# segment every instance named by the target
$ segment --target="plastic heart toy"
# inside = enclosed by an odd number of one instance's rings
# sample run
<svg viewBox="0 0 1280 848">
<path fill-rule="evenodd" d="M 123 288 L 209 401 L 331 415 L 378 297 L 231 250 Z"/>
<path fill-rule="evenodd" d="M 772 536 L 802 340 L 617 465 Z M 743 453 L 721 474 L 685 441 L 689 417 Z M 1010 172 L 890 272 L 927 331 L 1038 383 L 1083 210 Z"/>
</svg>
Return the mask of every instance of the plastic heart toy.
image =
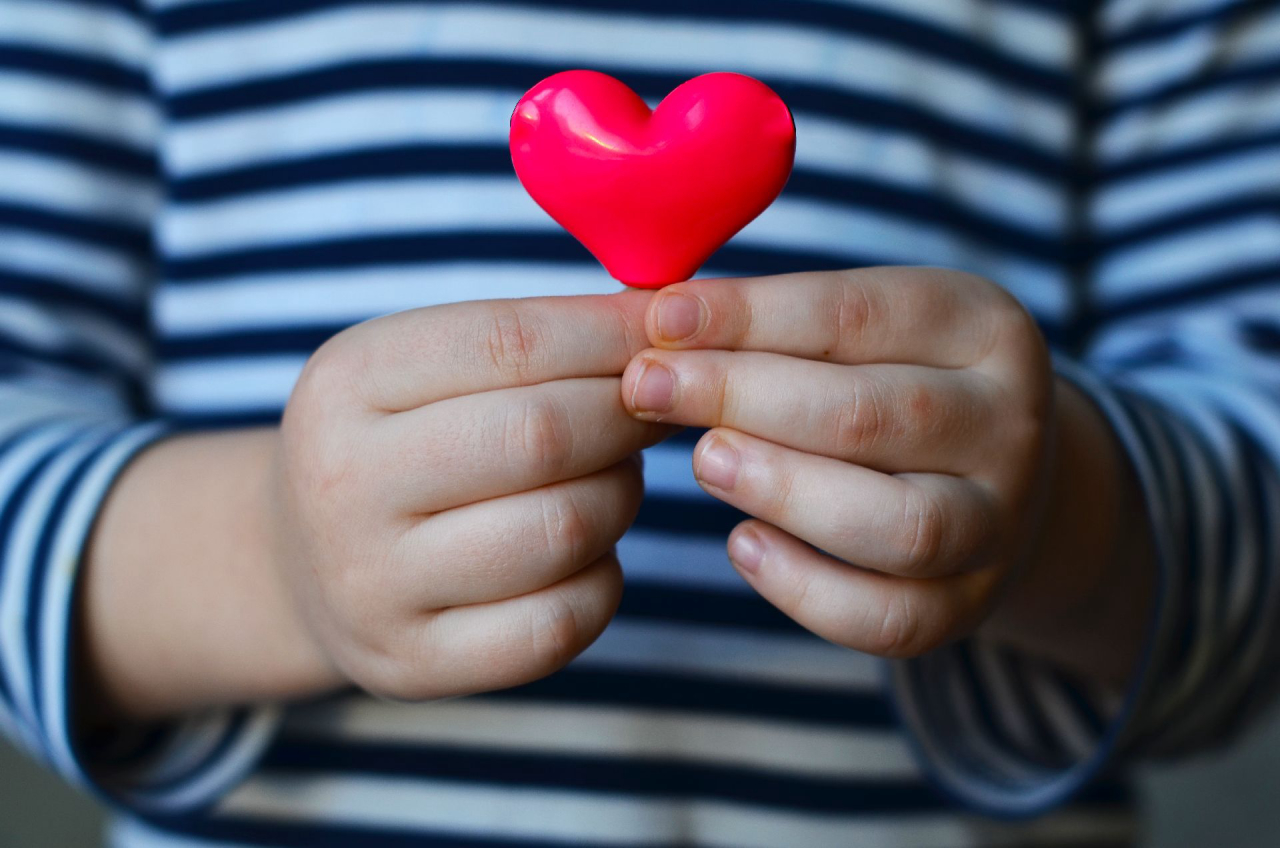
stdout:
<svg viewBox="0 0 1280 848">
<path fill-rule="evenodd" d="M 517 104 L 511 120 L 510 149 L 517 176 L 534 201 L 585 246 L 615 279 L 635 287 L 654 288 L 690 278 L 712 253 L 768 207 L 781 192 L 791 172 L 795 151 L 795 126 L 790 112 L 779 96 L 761 82 L 740 74 L 716 73 L 699 76 L 675 88 L 654 111 L 627 85 L 603 73 L 579 70 L 555 74 L 530 89 Z"/>
</svg>

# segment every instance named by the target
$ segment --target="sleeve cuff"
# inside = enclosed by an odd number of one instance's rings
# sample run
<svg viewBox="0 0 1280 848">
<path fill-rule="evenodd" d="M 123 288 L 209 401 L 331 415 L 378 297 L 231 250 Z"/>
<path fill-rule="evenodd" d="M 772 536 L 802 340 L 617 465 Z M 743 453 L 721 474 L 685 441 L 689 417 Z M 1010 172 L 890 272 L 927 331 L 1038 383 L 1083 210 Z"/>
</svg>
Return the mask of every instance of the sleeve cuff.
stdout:
<svg viewBox="0 0 1280 848">
<path fill-rule="evenodd" d="M 33 529 L 32 555 L 16 558 L 30 564 L 22 662 L 6 663 L 20 680 L 10 702 L 9 728 L 24 746 L 33 749 L 70 782 L 90 790 L 109 803 L 155 814 L 184 812 L 214 802 L 250 771 L 274 733 L 279 711 L 270 707 L 219 711 L 182 720 L 140 736 L 125 730 L 109 739 L 77 739 L 71 710 L 76 682 L 72 675 L 73 618 L 79 561 L 90 530 L 112 482 L 136 454 L 169 433 L 161 423 L 147 423 L 119 429 L 93 428 L 65 444 L 45 462 L 25 499 L 26 518 Z"/>
<path fill-rule="evenodd" d="M 1098 777 L 1117 765 L 1143 728 L 1138 718 L 1150 709 L 1166 654 L 1174 649 L 1181 617 L 1182 562 L 1171 544 L 1180 488 L 1163 479 L 1164 466 L 1155 453 L 1168 446 L 1152 442 L 1158 436 L 1140 420 L 1141 412 L 1091 374 L 1068 361 L 1057 360 L 1057 372 L 1091 398 L 1111 424 L 1131 462 L 1142 490 L 1156 547 L 1159 570 L 1145 644 L 1128 692 L 1115 699 L 1058 673 L 1050 664 L 1039 664 L 972 640 L 947 647 L 922 658 L 892 663 L 889 670 L 895 703 L 926 774 L 950 797 L 982 814 L 1003 818 L 1024 818 L 1042 814 L 1078 795 Z"/>
</svg>

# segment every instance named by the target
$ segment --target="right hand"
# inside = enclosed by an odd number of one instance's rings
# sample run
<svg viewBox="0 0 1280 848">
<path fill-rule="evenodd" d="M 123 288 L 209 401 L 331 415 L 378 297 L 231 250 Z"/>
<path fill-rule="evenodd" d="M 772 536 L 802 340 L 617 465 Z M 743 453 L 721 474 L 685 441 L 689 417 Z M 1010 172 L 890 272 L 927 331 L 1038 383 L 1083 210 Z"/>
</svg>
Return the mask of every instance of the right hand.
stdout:
<svg viewBox="0 0 1280 848">
<path fill-rule="evenodd" d="M 668 426 L 637 421 L 624 410 L 619 377 L 632 356 L 647 346 L 643 315 L 650 295 L 638 292 L 606 296 L 469 302 L 415 310 L 364 322 L 330 339 L 309 360 L 286 408 L 276 457 L 271 521 L 275 566 L 308 636 L 339 678 L 381 696 L 418 700 L 510 687 L 545 676 L 569 662 L 603 631 L 621 598 L 622 576 L 613 547 L 637 515 L 644 485 L 637 452 L 673 432 Z"/>
</svg>

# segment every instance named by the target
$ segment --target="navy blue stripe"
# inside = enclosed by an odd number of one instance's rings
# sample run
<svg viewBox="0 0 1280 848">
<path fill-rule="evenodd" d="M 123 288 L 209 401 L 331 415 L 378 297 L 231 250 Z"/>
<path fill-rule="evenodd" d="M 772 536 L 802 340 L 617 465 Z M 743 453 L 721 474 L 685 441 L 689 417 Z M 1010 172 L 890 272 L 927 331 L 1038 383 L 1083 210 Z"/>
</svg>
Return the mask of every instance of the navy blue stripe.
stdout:
<svg viewBox="0 0 1280 848">
<path fill-rule="evenodd" d="M 277 328 L 174 338 L 161 338 L 156 341 L 155 349 L 158 361 L 171 363 L 223 356 L 232 357 L 288 354 L 309 355 L 329 338 L 346 328 L 347 324 L 329 324 L 320 326 Z"/>
<path fill-rule="evenodd" d="M 815 27 L 825 34 L 842 33 L 886 43 L 975 70 L 1006 86 L 1016 87 L 1055 101 L 1067 101 L 1071 83 L 1065 71 L 1051 71 L 1002 51 L 998 45 L 958 35 L 929 23 L 890 12 L 808 0 L 796 0 L 783 4 L 766 0 L 738 0 L 732 3 L 716 0 L 526 0 L 510 3 L 491 0 L 490 5 L 508 5 L 545 10 L 725 22 L 734 24 L 753 23 Z M 161 10 L 156 17 L 158 31 L 166 35 L 179 35 L 275 20 L 331 9 L 341 9 L 362 5 L 354 0 L 276 0 L 269 4 L 256 3 L 208 4 Z M 417 4 L 417 0 L 382 0 L 381 5 Z M 626 26 L 626 18 L 613 22 L 618 26 Z"/>
<path fill-rule="evenodd" d="M 99 442 L 86 456 L 79 460 L 65 479 L 46 513 L 32 562 L 31 576 L 25 608 L 27 612 L 26 622 L 27 658 L 31 680 L 31 698 L 36 715 L 42 715 L 43 689 L 40 630 L 44 620 L 41 614 L 48 573 L 51 569 L 68 567 L 63 563 L 53 563 L 51 554 L 54 541 L 65 522 L 67 508 L 84 478 L 113 442 L 109 438 L 99 437 Z"/>
<path fill-rule="evenodd" d="M 510 90 L 513 107 L 520 94 L 548 75 L 564 69 L 559 65 L 493 60 L 437 59 L 426 58 L 350 62 L 232 85 L 211 87 L 175 95 L 165 103 L 175 121 L 214 116 L 363 91 L 453 89 Z M 968 126 L 941 117 L 928 110 L 897 100 L 850 92 L 833 86 L 771 78 L 764 80 L 797 112 L 815 112 L 849 123 L 904 131 L 1000 165 L 1054 179 L 1067 177 L 1068 165 L 1065 158 L 1018 139 Z M 645 97 L 658 100 L 684 81 L 684 76 L 625 68 L 598 68 L 621 79 Z"/>
<path fill-rule="evenodd" d="M 145 0 L 61 0 L 74 5 L 112 9 L 126 14 L 137 19 L 146 20 L 147 12 L 141 3 Z"/>
<path fill-rule="evenodd" d="M 1113 34 L 1105 38 L 1104 45 L 1110 52 L 1161 40 L 1171 42 L 1195 29 L 1200 29 L 1212 24 L 1233 28 L 1248 25 L 1244 19 L 1260 12 L 1276 8 L 1276 0 L 1236 0 L 1196 12 L 1160 19 L 1155 22 L 1141 24 L 1130 29 Z"/>
<path fill-rule="evenodd" d="M 312 737 L 292 738 L 285 736 L 263 757 L 263 776 L 303 777 L 320 773 L 341 775 L 356 774 L 418 779 L 436 779 L 529 789 L 621 794 L 636 798 L 703 799 L 748 804 L 757 809 L 778 808 L 793 811 L 834 814 L 899 814 L 937 812 L 947 807 L 945 799 L 926 783 L 888 780 L 817 779 L 740 767 L 728 767 L 689 762 L 516 753 L 454 746 L 361 743 L 345 740 L 335 743 Z"/>
<path fill-rule="evenodd" d="M 691 588 L 667 582 L 628 580 L 618 612 L 618 618 L 641 619 L 716 627 L 744 628 L 784 634 L 803 635 L 819 640 L 755 592 L 750 591 L 736 592 Z"/>
<path fill-rule="evenodd" d="M 447 261 L 507 262 L 514 265 L 525 263 L 563 263 L 598 268 L 595 259 L 575 240 L 564 232 L 429 232 L 336 239 L 248 249 L 197 258 L 165 260 L 164 277 L 174 283 L 247 274 L 286 273 L 304 270 L 375 267 L 390 265 Z M 752 248 L 730 244 L 718 251 L 707 264 L 731 274 L 773 274 L 809 270 L 831 270 L 878 263 L 872 258 L 804 251 Z"/>
<path fill-rule="evenodd" d="M 170 425 L 178 432 L 193 433 L 267 426 L 275 426 L 279 424 L 283 407 L 283 398 L 281 404 L 263 408 L 251 407 L 247 406 L 230 410 L 207 410 L 199 412 L 190 412 L 171 410 L 160 410 Z"/>
<path fill-rule="evenodd" d="M 151 235 L 145 227 L 116 223 L 112 221 L 35 207 L 17 203 L 0 201 L 0 226 L 40 233 L 83 242 L 113 250 L 123 251 L 139 256 L 146 256 L 150 253 Z"/>
<path fill-rule="evenodd" d="M 74 308 L 84 309 L 114 322 L 134 334 L 141 335 L 147 330 L 147 309 L 140 304 L 123 301 L 84 287 L 75 281 L 15 271 L 0 266 L 0 294 L 15 296 L 51 310 Z"/>
<path fill-rule="evenodd" d="M 1249 266 L 1229 273 L 1213 273 L 1189 280 L 1176 287 L 1168 287 L 1116 300 L 1106 305 L 1104 314 L 1099 316 L 1099 326 L 1107 326 L 1142 313 L 1203 304 L 1207 301 L 1221 301 L 1229 295 L 1262 288 L 1275 288 L 1280 281 L 1280 261 Z"/>
<path fill-rule="evenodd" d="M 704 497 L 688 497 L 648 494 L 643 501 L 633 527 L 679 536 L 709 537 L 725 540 L 734 527 L 751 516 L 722 502 Z"/>
<path fill-rule="evenodd" d="M 216 818 L 187 816 L 179 818 L 154 818 L 149 823 L 163 831 L 207 840 L 276 848 L 432 848 L 617 848 L 617 842 L 603 844 L 578 841 L 569 842 L 535 839 L 508 839 L 468 836 L 426 828 L 401 829 L 381 826 L 363 827 L 326 822 L 321 824 L 293 822 L 284 823 L 261 819 L 220 816 Z M 660 848 L 657 844 L 627 843 L 635 848 Z M 671 848 L 669 842 L 663 842 L 661 848 Z"/>
<path fill-rule="evenodd" d="M 163 830 L 201 839 L 249 844 L 274 848 L 372 848 L 617 848 L 618 842 L 599 843 L 575 840 L 568 842 L 553 840 L 521 838 L 508 839 L 462 835 L 428 828 L 409 829 L 359 826 L 330 823 L 318 824 L 273 822 L 265 819 L 220 816 L 216 818 L 155 819 L 150 824 Z M 1076 848 L 1074 843 L 1028 840 L 1007 843 L 1006 848 Z M 1133 841 L 1090 841 L 1079 844 L 1079 848 L 1131 848 Z M 632 848 L 671 848 L 672 842 L 664 840 L 659 843 L 626 842 Z M 1080 813 L 1110 814 L 1112 809 L 1080 807 Z"/>
<path fill-rule="evenodd" d="M 28 127 L 5 123 L 0 119 L 0 149 L 16 150 L 69 160 L 71 166 L 87 165 L 99 169 L 113 171 L 127 176 L 156 180 L 158 163 L 150 152 L 129 147 L 121 144 L 88 137 L 70 131 Z"/>
<path fill-rule="evenodd" d="M 1252 350 L 1260 353 L 1276 355 L 1280 353 L 1280 326 L 1270 319 L 1243 317 L 1240 322 L 1238 329 L 1242 340 Z"/>
<path fill-rule="evenodd" d="M 97 377 L 106 377 L 123 381 L 133 381 L 137 378 L 119 371 L 119 364 L 108 361 L 101 352 L 81 347 L 70 349 L 52 350 L 34 347 L 11 337 L 0 336 L 0 361 L 8 360 L 14 361 L 19 371 L 30 371 L 29 367 L 24 370 L 23 365 L 58 366 L 73 371 L 78 375 Z"/>
<path fill-rule="evenodd" d="M 92 85 L 112 91 L 150 96 L 149 81 L 145 74 L 135 69 L 119 64 L 56 50 L 46 47 L 34 47 L 8 42 L 0 42 L 0 69 L 19 71 Z"/>
<path fill-rule="evenodd" d="M 863 693 L 820 688 L 743 682 L 726 678 L 715 679 L 683 674 L 655 672 L 587 670 L 571 666 L 544 679 L 518 687 L 486 694 L 483 698 L 504 701 L 544 703 L 568 703 L 624 707 L 630 709 L 663 709 L 703 714 L 752 717 L 835 727 L 891 730 L 899 727 L 887 701 L 878 693 Z"/>
<path fill-rule="evenodd" d="M 180 203 L 207 201 L 258 192 L 371 179 L 433 175 L 512 176 L 509 150 L 500 145 L 406 145 L 373 149 L 353 150 L 178 179 L 171 185 L 171 196 Z M 935 224 L 949 231 L 973 237 L 1004 250 L 1046 261 L 1065 261 L 1065 245 L 1061 239 L 1014 225 L 970 208 L 935 192 L 914 190 L 866 179 L 800 169 L 796 170 L 786 188 L 787 197 L 807 197 L 846 204 L 852 204 Z"/>
</svg>

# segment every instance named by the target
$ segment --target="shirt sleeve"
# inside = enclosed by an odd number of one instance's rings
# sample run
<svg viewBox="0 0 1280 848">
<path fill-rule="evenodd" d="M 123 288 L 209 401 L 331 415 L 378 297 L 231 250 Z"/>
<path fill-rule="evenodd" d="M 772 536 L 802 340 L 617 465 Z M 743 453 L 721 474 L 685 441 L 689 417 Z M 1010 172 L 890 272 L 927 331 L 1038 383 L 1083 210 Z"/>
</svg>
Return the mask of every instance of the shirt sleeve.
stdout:
<svg viewBox="0 0 1280 848">
<path fill-rule="evenodd" d="M 1142 488 L 1147 522 L 1156 544 L 1159 575 L 1142 657 L 1127 694 L 1114 699 L 1033 659 L 971 641 L 892 667 L 895 695 L 925 765 L 945 791 L 986 813 L 1011 816 L 1039 814 L 1066 800 L 1101 773 L 1142 759 L 1185 756 L 1233 739 L 1273 702 L 1280 679 L 1280 230 L 1275 198 L 1280 195 L 1280 51 L 1262 35 L 1280 31 L 1280 3 L 1239 4 L 1189 17 L 1132 14 L 1141 4 L 1119 5 L 1099 23 L 1091 165 L 1083 177 L 1091 187 L 1082 208 L 1090 231 L 1089 282 L 1078 351 L 1058 360 L 1058 373 L 1089 395 L 1113 426 Z"/>
<path fill-rule="evenodd" d="M 155 152 L 161 117 L 149 83 L 150 36 L 146 18 L 128 2 L 65 2 L 61 0 L 0 0 L 0 733 L 74 783 L 90 788 L 112 802 L 151 812 L 177 811 L 210 803 L 237 781 L 252 764 L 275 727 L 272 709 L 225 710 L 150 729 L 120 730 L 98 739 L 80 739 L 70 719 L 77 681 L 72 657 L 76 579 L 88 533 L 112 481 L 134 455 L 170 431 L 170 425 L 148 413 L 146 394 L 151 352 L 146 306 L 154 270 L 150 234 L 161 191 Z"/>
</svg>

